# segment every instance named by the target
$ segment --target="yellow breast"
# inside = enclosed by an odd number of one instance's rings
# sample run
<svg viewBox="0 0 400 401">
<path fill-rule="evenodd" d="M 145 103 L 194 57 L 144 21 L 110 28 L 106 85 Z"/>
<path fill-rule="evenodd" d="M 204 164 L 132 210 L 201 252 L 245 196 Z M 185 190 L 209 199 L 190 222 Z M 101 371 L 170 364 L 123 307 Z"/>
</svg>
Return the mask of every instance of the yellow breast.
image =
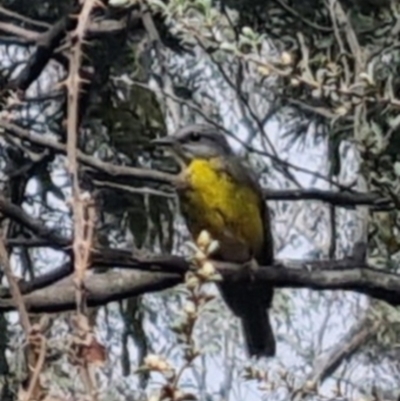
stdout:
<svg viewBox="0 0 400 401">
<path fill-rule="evenodd" d="M 246 183 L 240 183 L 220 169 L 215 161 L 203 160 L 196 160 L 191 162 L 186 171 L 189 184 L 188 188 L 180 194 L 182 213 L 186 219 L 189 230 L 195 239 L 203 229 L 208 230 L 212 236 L 220 242 L 220 254 L 224 259 L 234 261 L 246 260 L 250 257 L 260 252 L 263 246 L 263 220 L 261 215 L 260 198 Z"/>
</svg>

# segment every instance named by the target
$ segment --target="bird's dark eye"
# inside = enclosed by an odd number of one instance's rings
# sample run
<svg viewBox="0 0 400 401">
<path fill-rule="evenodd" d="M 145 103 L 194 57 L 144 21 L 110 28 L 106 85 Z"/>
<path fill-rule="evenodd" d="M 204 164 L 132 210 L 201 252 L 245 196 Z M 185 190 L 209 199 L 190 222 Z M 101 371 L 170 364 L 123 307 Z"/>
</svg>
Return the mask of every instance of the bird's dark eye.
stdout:
<svg viewBox="0 0 400 401">
<path fill-rule="evenodd" d="M 197 132 L 192 132 L 191 135 L 191 140 L 194 141 L 199 141 L 200 139 L 200 134 Z"/>
</svg>

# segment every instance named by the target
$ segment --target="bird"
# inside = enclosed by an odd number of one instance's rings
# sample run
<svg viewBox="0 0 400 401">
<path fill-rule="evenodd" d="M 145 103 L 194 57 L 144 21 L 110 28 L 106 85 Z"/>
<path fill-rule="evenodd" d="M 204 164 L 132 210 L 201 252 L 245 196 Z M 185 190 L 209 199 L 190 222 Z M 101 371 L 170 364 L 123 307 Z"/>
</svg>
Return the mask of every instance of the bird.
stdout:
<svg viewBox="0 0 400 401">
<path fill-rule="evenodd" d="M 160 147 L 172 155 L 181 169 L 182 184 L 176 187 L 181 213 L 194 241 L 204 229 L 220 244 L 216 252 L 212 257 L 214 260 L 242 264 L 251 261 L 262 266 L 273 265 L 274 248 L 269 209 L 264 199 L 262 189 L 253 170 L 247 166 L 243 159 L 234 153 L 228 142 L 225 134 L 211 124 L 188 124 L 169 135 L 152 140 L 154 145 Z M 247 353 L 250 358 L 273 357 L 276 352 L 276 343 L 269 317 L 269 311 L 273 298 L 273 287 L 264 282 L 257 281 L 253 278 L 245 282 L 227 281 L 223 280 L 217 283 L 223 299 L 234 315 L 240 319 L 243 331 Z"/>
</svg>

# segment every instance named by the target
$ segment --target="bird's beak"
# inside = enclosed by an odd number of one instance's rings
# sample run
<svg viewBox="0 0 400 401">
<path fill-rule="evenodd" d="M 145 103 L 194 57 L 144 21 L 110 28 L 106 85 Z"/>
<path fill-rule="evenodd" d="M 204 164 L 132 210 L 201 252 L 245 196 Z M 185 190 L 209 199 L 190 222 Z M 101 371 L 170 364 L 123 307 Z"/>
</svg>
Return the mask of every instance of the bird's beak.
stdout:
<svg viewBox="0 0 400 401">
<path fill-rule="evenodd" d="M 156 146 L 165 147 L 172 147 L 175 143 L 176 145 L 176 139 L 171 136 L 164 136 L 166 137 L 157 138 L 151 141 L 152 144 Z"/>
<path fill-rule="evenodd" d="M 160 147 L 165 152 L 170 154 L 175 160 L 181 168 L 181 169 L 185 169 L 184 157 L 179 141 L 175 137 L 171 136 L 163 136 L 165 137 L 155 139 L 151 141 L 151 144 L 157 147 Z"/>
</svg>

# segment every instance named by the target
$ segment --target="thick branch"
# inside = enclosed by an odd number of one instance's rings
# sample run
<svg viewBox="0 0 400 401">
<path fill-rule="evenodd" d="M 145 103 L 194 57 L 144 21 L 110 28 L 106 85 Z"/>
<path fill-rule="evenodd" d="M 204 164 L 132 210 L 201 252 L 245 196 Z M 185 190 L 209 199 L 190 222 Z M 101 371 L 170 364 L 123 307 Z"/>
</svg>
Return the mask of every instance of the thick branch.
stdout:
<svg viewBox="0 0 400 401">
<path fill-rule="evenodd" d="M 276 261 L 274 266 L 260 267 L 254 274 L 254 279 L 265 281 L 279 288 L 308 288 L 316 290 L 348 290 L 371 296 L 385 301 L 391 305 L 400 305 L 400 275 L 385 272 L 348 258 L 338 260 L 314 261 Z M 185 273 L 189 267 L 185 260 L 176 256 L 149 256 L 144 258 L 122 250 L 107 250 L 97 252 L 94 256 L 94 265 L 111 267 L 115 266 L 156 272 Z M 224 277 L 229 280 L 237 280 L 244 281 L 249 278 L 249 272 L 247 268 L 231 263 L 213 262 Z"/>
<path fill-rule="evenodd" d="M 259 280 L 279 288 L 307 288 L 317 290 L 348 290 L 367 295 L 384 301 L 395 306 L 400 305 L 400 276 L 359 264 L 349 258 L 335 261 L 287 261 L 271 266 L 260 267 L 257 271 L 252 273 L 252 280 Z M 88 291 L 88 301 L 90 305 L 103 305 L 109 302 L 137 295 L 173 287 L 182 281 L 185 273 L 189 268 L 189 264 L 182 258 L 174 256 L 149 256 L 145 257 L 133 255 L 128 251 L 114 250 L 97 250 L 94 254 L 93 266 L 121 267 L 128 268 L 133 270 L 108 271 L 102 274 L 90 274 L 85 280 L 85 285 Z M 24 296 L 24 301 L 32 312 L 47 312 L 73 309 L 75 307 L 74 286 L 71 278 L 66 278 L 56 284 Z M 228 263 L 214 262 L 216 267 L 226 280 L 239 281 L 249 281 L 249 269 L 245 266 L 240 266 Z M 0 311 L 14 309 L 13 300 L 3 298 L 0 302 Z M 3 296 L 7 296 L 5 293 L 6 289 L 2 289 Z M 30 289 L 34 288 L 33 282 Z"/>
<path fill-rule="evenodd" d="M 181 276 L 176 274 L 169 274 L 132 271 L 112 271 L 102 274 L 93 274 L 86 278 L 84 284 L 88 294 L 88 306 L 104 305 L 110 302 L 146 293 L 163 290 L 174 286 L 181 281 Z M 23 297 L 26 307 L 31 313 L 56 312 L 75 309 L 75 287 L 72 277 L 69 277 L 50 287 L 38 290 L 30 294 Z M 0 300 L 0 311 L 7 311 L 15 309 L 12 299 Z"/>
</svg>

